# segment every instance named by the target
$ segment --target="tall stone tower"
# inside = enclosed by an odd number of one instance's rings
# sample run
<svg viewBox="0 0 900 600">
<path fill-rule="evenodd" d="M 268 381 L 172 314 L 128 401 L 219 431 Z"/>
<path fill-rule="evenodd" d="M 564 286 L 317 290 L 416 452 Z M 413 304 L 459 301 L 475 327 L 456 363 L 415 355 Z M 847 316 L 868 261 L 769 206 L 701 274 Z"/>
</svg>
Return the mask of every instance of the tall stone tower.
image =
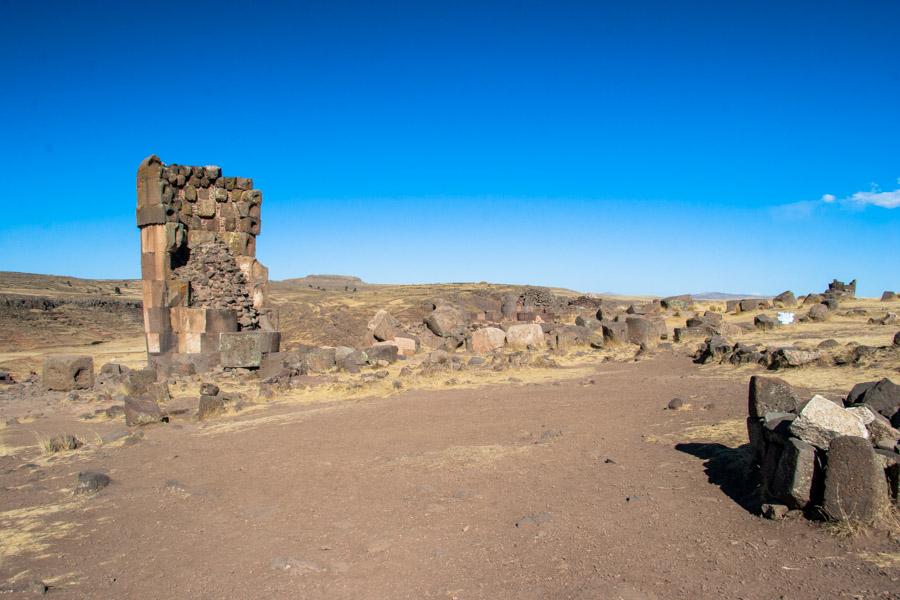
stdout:
<svg viewBox="0 0 900 600">
<path fill-rule="evenodd" d="M 266 307 L 268 271 L 255 257 L 256 239 L 260 232 L 262 195 L 248 178 L 223 177 L 219 166 L 165 165 L 154 154 L 141 162 L 137 175 L 137 224 L 140 230 L 144 325 L 149 363 L 159 367 L 190 363 L 198 373 L 219 366 L 257 368 L 263 355 L 279 350 L 280 336 L 277 330 L 277 314 Z"/>
</svg>

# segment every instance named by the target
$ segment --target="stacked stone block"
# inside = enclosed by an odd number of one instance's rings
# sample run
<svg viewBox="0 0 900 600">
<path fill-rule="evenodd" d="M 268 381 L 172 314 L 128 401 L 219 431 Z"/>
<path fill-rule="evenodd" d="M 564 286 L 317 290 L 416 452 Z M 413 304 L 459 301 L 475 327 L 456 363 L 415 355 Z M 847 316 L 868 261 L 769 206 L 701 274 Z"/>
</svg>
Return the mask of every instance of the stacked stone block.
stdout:
<svg viewBox="0 0 900 600">
<path fill-rule="evenodd" d="M 255 342 L 257 346 L 268 351 L 278 347 L 277 316 L 266 308 L 268 270 L 255 259 L 256 237 L 260 232 L 262 195 L 249 178 L 225 177 L 218 166 L 165 165 L 157 156 L 150 156 L 141 163 L 137 176 L 137 224 L 140 229 L 144 322 L 148 354 L 152 363 L 173 355 L 196 355 L 205 368 L 218 363 L 209 356 L 221 353 L 221 334 L 238 334 L 250 338 L 265 334 L 265 343 Z"/>
</svg>

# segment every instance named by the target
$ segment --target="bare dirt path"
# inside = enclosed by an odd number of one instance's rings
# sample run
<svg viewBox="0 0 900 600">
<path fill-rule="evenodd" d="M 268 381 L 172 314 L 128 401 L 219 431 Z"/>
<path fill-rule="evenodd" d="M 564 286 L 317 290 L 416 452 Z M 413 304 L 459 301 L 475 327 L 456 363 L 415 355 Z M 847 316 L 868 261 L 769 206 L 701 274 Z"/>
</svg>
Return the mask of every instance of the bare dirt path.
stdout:
<svg viewBox="0 0 900 600">
<path fill-rule="evenodd" d="M 600 365 L 595 376 L 548 384 L 405 393 L 389 398 L 303 406 L 278 404 L 203 424 L 186 420 L 148 429 L 137 444 L 102 448 L 88 458 L 31 468 L 10 456 L 1 461 L 3 546 L 0 578 L 10 590 L 35 577 L 52 583 L 52 598 L 761 598 L 900 598 L 897 544 L 876 535 L 843 541 L 820 526 L 802 521 L 771 522 L 750 514 L 753 483 L 740 469 L 743 455 L 737 447 L 746 410 L 746 384 L 705 377 L 683 356 L 664 353 L 652 360 Z M 75 472 L 91 468 L 107 469 L 113 484 L 93 497 L 71 496 Z M 683 411 L 662 410 L 677 395 L 693 407 Z"/>
</svg>

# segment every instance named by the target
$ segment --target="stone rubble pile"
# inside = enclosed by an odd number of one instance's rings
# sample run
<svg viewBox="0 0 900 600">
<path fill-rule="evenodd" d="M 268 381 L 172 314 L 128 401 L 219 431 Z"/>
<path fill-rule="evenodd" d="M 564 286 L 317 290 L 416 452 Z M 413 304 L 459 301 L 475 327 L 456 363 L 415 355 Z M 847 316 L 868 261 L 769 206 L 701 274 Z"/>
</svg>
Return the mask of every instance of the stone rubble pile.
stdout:
<svg viewBox="0 0 900 600">
<path fill-rule="evenodd" d="M 755 376 L 750 379 L 747 426 L 754 462 L 759 468 L 765 515 L 783 515 L 790 510 L 804 511 L 811 516 L 823 516 L 831 520 L 874 522 L 887 515 L 892 503 L 897 505 L 900 474 L 900 433 L 895 427 L 900 424 L 900 387 L 886 379 L 857 385 L 843 401 L 829 399 L 818 394 L 806 400 L 786 382 L 775 377 Z"/>
<path fill-rule="evenodd" d="M 189 285 L 190 303 L 191 307 L 236 310 L 237 320 L 241 330 L 251 330 L 259 328 L 259 311 L 254 307 L 253 300 L 244 275 L 227 246 L 222 241 L 212 240 L 200 244 L 193 249 L 186 264 L 172 270 L 175 278 Z"/>
</svg>

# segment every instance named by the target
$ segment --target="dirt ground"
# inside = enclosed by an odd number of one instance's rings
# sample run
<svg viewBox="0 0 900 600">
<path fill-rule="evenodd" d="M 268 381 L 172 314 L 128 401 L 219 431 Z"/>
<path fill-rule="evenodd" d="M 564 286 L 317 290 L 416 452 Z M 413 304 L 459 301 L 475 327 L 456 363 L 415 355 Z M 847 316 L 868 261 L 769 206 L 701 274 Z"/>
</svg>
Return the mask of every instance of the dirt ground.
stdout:
<svg viewBox="0 0 900 600">
<path fill-rule="evenodd" d="M 11 403 L 21 421 L 0 431 L 5 457 L 1 458 L 0 587 L 14 596 L 36 578 L 50 585 L 49 596 L 61 598 L 762 598 L 900 598 L 900 556 L 897 542 L 877 532 L 844 539 L 822 524 L 800 520 L 772 522 L 755 515 L 755 482 L 747 467 L 745 448 L 746 381 L 710 375 L 677 348 L 637 362 L 595 362 L 558 370 L 552 379 L 518 377 L 480 387 L 475 373 L 467 387 L 404 391 L 384 397 L 278 399 L 200 424 L 189 412 L 131 435 L 120 421 L 83 421 L 75 418 L 93 406 L 61 399 L 48 400 L 42 416 Z M 36 438 L 64 430 L 87 441 L 80 450 L 51 456 L 41 454 Z M 91 469 L 106 470 L 113 484 L 93 496 L 72 495 L 77 472 Z M 175 404 L 195 405 L 197 396 L 175 390 Z M 676 395 L 690 404 L 688 410 L 663 410 Z"/>
</svg>

